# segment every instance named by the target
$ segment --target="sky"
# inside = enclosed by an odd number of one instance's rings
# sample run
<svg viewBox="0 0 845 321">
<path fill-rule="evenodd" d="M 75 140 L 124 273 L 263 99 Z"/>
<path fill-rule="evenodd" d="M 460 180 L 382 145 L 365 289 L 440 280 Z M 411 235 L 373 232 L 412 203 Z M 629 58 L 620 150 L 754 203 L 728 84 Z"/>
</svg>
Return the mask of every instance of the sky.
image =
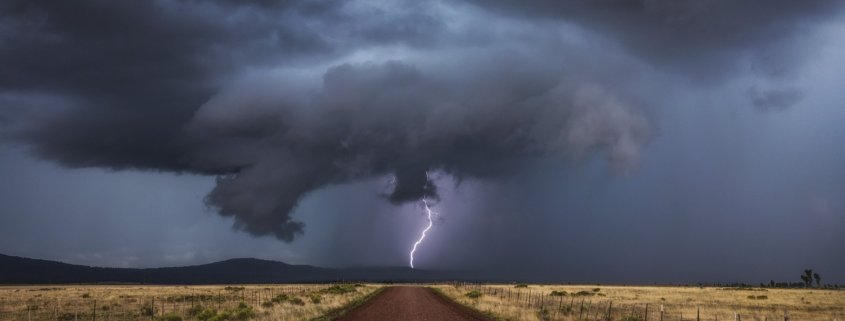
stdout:
<svg viewBox="0 0 845 321">
<path fill-rule="evenodd" d="M 819 0 L 698 0 L 354 1 L 255 0 L 53 1 L 11 0 L 0 5 L 0 253 L 98 266 L 147 267 L 199 264 L 243 256 L 330 267 L 408 266 L 408 252 L 427 223 L 421 203 L 425 198 L 436 212 L 434 226 L 416 252 L 415 266 L 426 269 L 483 271 L 514 278 L 538 275 L 569 282 L 651 283 L 799 281 L 804 268 L 814 268 L 825 282 L 845 283 L 845 97 L 845 3 Z"/>
</svg>

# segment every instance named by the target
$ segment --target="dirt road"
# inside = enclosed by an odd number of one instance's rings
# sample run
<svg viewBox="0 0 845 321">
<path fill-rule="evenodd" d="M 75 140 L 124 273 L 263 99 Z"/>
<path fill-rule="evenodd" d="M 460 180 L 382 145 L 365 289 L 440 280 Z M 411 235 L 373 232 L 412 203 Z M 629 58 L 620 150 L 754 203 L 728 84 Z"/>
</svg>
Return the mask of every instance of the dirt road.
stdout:
<svg viewBox="0 0 845 321">
<path fill-rule="evenodd" d="M 471 321 L 486 321 L 490 320 L 480 314 L 438 296 L 433 290 L 422 287 L 401 286 L 388 288 L 365 304 L 351 311 L 335 321 Z"/>
</svg>

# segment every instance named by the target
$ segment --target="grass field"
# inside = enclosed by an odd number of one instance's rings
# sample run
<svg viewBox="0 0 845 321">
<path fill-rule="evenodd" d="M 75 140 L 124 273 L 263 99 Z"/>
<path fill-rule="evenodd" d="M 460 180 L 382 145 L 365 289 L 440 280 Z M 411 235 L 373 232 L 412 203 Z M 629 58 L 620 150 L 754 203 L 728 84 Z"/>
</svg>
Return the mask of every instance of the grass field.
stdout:
<svg viewBox="0 0 845 321">
<path fill-rule="evenodd" d="M 845 291 L 840 290 L 691 287 L 619 286 L 501 285 L 468 285 L 436 284 L 431 286 L 450 298 L 501 320 L 584 320 L 661 321 L 686 320 L 783 320 L 785 313 L 789 320 L 824 321 L 845 321 Z M 234 286 L 124 286 L 117 285 L 87 286 L 22 286 L 0 287 L 0 321 L 93 320 L 163 320 L 167 321 L 188 320 L 214 321 L 237 320 L 311 320 L 361 300 L 383 286 L 374 284 L 342 285 L 256 285 Z"/>
<path fill-rule="evenodd" d="M 845 290 L 743 288 L 628 286 L 578 286 L 528 285 L 524 287 L 512 285 L 437 285 L 433 287 L 452 299 L 502 320 L 608 320 L 608 311 L 614 320 L 637 321 L 647 320 L 658 321 L 662 320 L 666 321 L 687 320 L 741 320 L 752 321 L 784 320 L 785 314 L 789 320 L 816 321 L 845 321 Z"/>
<path fill-rule="evenodd" d="M 164 320 L 168 321 L 189 320 L 219 321 L 228 320 L 309 320 L 324 315 L 364 297 L 382 286 L 344 284 L 340 285 L 256 285 L 234 286 L 34 286 L 0 287 L 0 321 L 93 320 L 115 321 L 132 320 Z"/>
</svg>

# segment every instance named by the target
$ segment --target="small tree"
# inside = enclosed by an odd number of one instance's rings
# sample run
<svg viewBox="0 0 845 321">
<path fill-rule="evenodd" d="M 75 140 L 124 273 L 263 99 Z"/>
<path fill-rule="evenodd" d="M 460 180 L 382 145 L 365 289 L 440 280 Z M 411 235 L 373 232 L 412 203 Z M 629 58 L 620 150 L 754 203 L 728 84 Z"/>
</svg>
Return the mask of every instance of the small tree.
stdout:
<svg viewBox="0 0 845 321">
<path fill-rule="evenodd" d="M 814 273 L 813 276 L 815 280 L 818 287 L 820 287 L 820 282 L 821 278 L 819 274 L 818 273 Z"/>
<path fill-rule="evenodd" d="M 804 273 L 801 277 L 801 279 L 804 283 L 806 287 L 812 287 L 813 275 L 812 269 L 806 269 L 805 268 Z"/>
</svg>

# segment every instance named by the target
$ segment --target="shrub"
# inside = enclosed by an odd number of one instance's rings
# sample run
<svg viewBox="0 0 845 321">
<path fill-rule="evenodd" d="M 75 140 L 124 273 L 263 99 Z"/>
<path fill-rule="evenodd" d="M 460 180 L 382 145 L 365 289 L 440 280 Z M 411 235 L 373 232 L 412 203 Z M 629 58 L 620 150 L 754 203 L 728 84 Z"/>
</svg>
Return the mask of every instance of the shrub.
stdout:
<svg viewBox="0 0 845 321">
<path fill-rule="evenodd" d="M 217 315 L 216 311 L 211 309 L 206 309 L 196 315 L 197 320 L 202 321 L 206 321 L 210 320 Z"/>
<path fill-rule="evenodd" d="M 580 291 L 576 293 L 575 292 L 574 296 L 590 296 L 595 295 L 591 292 L 585 291 Z"/>
<path fill-rule="evenodd" d="M 239 321 L 248 320 L 254 318 L 256 314 L 253 308 L 241 302 L 235 310 L 229 310 L 218 313 L 215 310 L 207 309 L 202 312 L 195 318 L 200 321 Z M 177 320 L 165 320 L 168 321 L 181 321 L 181 319 Z"/>
<path fill-rule="evenodd" d="M 85 298 L 90 298 L 90 294 L 89 293 L 85 293 L 80 297 Z"/>
<path fill-rule="evenodd" d="M 544 307 L 541 307 L 541 308 L 538 312 L 539 315 L 541 320 L 550 320 L 550 311 Z"/>
<path fill-rule="evenodd" d="M 154 307 L 147 305 L 145 305 L 141 307 L 141 315 L 144 316 L 153 316 L 156 314 L 156 310 Z"/>
<path fill-rule="evenodd" d="M 305 302 L 301 299 L 297 297 L 295 297 L 288 300 L 288 302 L 289 302 L 296 305 L 305 305 Z"/>
<path fill-rule="evenodd" d="M 238 308 L 238 309 L 232 312 L 234 320 L 247 320 L 252 318 L 255 317 L 255 313 L 252 307 L 250 307 L 243 303 L 241 303 Z"/>
<path fill-rule="evenodd" d="M 156 318 L 157 321 L 182 321 L 182 318 L 179 316 L 173 313 L 169 313 L 167 314 Z"/>
<path fill-rule="evenodd" d="M 229 291 L 235 292 L 239 291 L 243 291 L 244 289 L 244 287 L 238 287 L 228 286 L 224 288 L 224 290 Z"/>
<path fill-rule="evenodd" d="M 550 295 L 553 296 L 566 296 L 567 294 L 567 292 L 565 291 L 551 291 Z"/>
<path fill-rule="evenodd" d="M 322 299 L 320 295 L 316 293 L 313 293 L 309 295 L 309 297 L 312 303 L 317 304 L 321 303 Z"/>
<path fill-rule="evenodd" d="M 526 284 L 517 284 L 516 283 L 515 288 L 526 288 L 529 286 Z"/>
<path fill-rule="evenodd" d="M 231 320 L 232 315 L 231 314 L 230 312 L 226 311 L 225 311 L 221 313 L 213 316 L 207 321 L 224 321 Z"/>
<path fill-rule="evenodd" d="M 624 317 L 619 320 L 621 321 L 644 321 L 644 319 L 640 316 L 628 315 L 630 316 L 624 316 Z"/>
<path fill-rule="evenodd" d="M 356 292 L 356 286 L 360 286 L 358 284 L 354 285 L 347 284 L 344 284 L 340 285 L 334 285 L 328 288 L 320 290 L 319 292 L 325 294 L 344 294 L 352 292 Z"/>
<path fill-rule="evenodd" d="M 474 299 L 480 298 L 482 295 L 482 293 L 476 290 L 474 290 L 469 292 L 468 292 L 464 295 L 467 297 Z"/>
<path fill-rule="evenodd" d="M 204 309 L 203 307 L 199 305 L 194 305 L 196 306 L 193 306 L 187 310 L 187 314 L 190 316 L 196 316 L 200 314 Z"/>
<path fill-rule="evenodd" d="M 274 302 L 272 301 L 266 301 L 262 303 L 261 302 L 261 306 L 265 308 L 270 308 L 274 306 Z"/>
<path fill-rule="evenodd" d="M 57 320 L 62 321 L 72 321 L 79 318 L 78 317 L 72 313 L 61 313 L 57 318 Z"/>
<path fill-rule="evenodd" d="M 594 292 L 598 292 L 602 289 L 599 288 L 595 288 L 591 290 Z"/>
<path fill-rule="evenodd" d="M 270 300 L 274 303 L 280 303 L 288 300 L 289 298 L 290 297 L 286 294 L 280 294 Z"/>
</svg>

